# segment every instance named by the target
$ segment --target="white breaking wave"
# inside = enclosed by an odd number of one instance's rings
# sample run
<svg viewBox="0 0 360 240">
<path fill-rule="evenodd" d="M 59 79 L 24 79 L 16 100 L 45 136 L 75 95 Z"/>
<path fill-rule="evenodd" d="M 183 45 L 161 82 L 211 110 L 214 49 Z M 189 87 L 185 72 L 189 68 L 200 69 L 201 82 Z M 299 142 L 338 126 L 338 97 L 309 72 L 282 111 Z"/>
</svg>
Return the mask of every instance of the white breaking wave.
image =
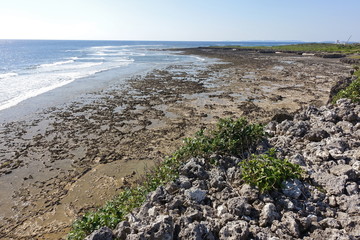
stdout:
<svg viewBox="0 0 360 240">
<path fill-rule="evenodd" d="M 84 69 L 99 66 L 103 64 L 105 62 L 79 62 L 81 63 L 67 64 L 61 64 L 53 65 L 49 64 L 48 66 L 44 67 L 45 68 L 41 71 L 50 72 L 57 71 L 55 72 L 61 71 L 77 69 Z"/>
<path fill-rule="evenodd" d="M 51 67 L 61 65 L 72 63 L 75 61 L 73 60 L 69 60 L 65 61 L 61 61 L 48 64 L 42 64 L 38 67 Z"/>
<path fill-rule="evenodd" d="M 102 49 L 117 48 L 121 48 L 124 46 L 95 46 L 97 47 L 92 47 L 89 49 Z"/>
<path fill-rule="evenodd" d="M 136 61 L 134 59 L 130 59 L 126 58 L 127 59 L 124 58 L 120 58 L 122 59 L 117 59 L 114 61 L 119 62 L 130 62 L 128 63 L 133 62 Z"/>
<path fill-rule="evenodd" d="M 99 52 L 101 51 L 94 53 L 93 54 L 89 54 L 89 55 L 94 56 L 121 56 L 128 55 L 128 53 L 121 52 L 111 53 Z"/>
<path fill-rule="evenodd" d="M 18 74 L 16 73 L 11 72 L 9 73 L 0 74 L 0 79 L 8 78 L 18 76 Z"/>
<path fill-rule="evenodd" d="M 34 89 L 17 96 L 2 103 L 1 102 L 0 109 L 1 110 L 3 110 L 14 106 L 25 100 L 39 95 L 49 91 L 65 85 L 71 82 L 72 82 L 72 80 L 68 80 L 60 83 L 45 87 L 38 89 Z"/>
<path fill-rule="evenodd" d="M 200 61 L 205 61 L 205 59 L 197 56 L 194 56 L 194 58 L 198 59 Z"/>
<path fill-rule="evenodd" d="M 105 60 L 105 58 L 103 57 L 83 57 L 85 58 L 80 58 L 80 60 Z"/>
<path fill-rule="evenodd" d="M 86 62 L 82 63 L 76 64 L 70 66 L 66 66 L 65 70 L 66 69 L 74 69 L 89 68 L 102 65 L 105 62 Z"/>
<path fill-rule="evenodd" d="M 0 87 L 0 111 L 14 106 L 25 100 L 66 85 L 78 79 L 90 76 L 95 74 L 131 64 L 134 60 L 132 59 L 124 59 L 118 59 L 111 62 L 82 62 L 78 63 L 70 60 L 62 64 L 60 62 L 44 65 L 40 68 L 34 69 L 27 69 L 20 75 L 13 73 L 0 74 L 0 77 L 2 77 Z"/>
</svg>

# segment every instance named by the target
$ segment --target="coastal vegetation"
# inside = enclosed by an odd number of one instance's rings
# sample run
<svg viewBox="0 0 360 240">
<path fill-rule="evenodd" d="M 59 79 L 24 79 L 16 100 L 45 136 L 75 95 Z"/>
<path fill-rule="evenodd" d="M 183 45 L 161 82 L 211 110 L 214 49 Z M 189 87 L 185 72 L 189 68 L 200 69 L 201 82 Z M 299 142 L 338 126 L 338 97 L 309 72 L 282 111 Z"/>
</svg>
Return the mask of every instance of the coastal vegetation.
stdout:
<svg viewBox="0 0 360 240">
<path fill-rule="evenodd" d="M 257 187 L 262 192 L 273 190 L 271 189 L 281 188 L 284 180 L 291 179 L 301 178 L 301 174 L 302 172 L 300 166 L 292 163 L 285 159 L 280 159 L 276 157 L 276 150 L 272 147 L 266 154 L 256 155 L 252 155 L 251 158 L 244 160 L 240 164 L 242 171 L 242 178 L 245 182 L 249 184 Z"/>
<path fill-rule="evenodd" d="M 227 46 L 224 48 L 228 48 L 253 49 L 264 50 L 283 51 L 287 51 L 310 52 L 335 52 L 347 54 L 356 54 L 360 53 L 360 44 L 342 44 L 320 43 L 305 43 L 303 44 L 284 45 L 278 46 L 256 46 L 252 47 L 240 46 Z"/>
<path fill-rule="evenodd" d="M 356 70 L 354 73 L 355 78 L 348 87 L 339 91 L 334 97 L 332 101 L 334 103 L 338 100 L 342 98 L 347 98 L 356 103 L 360 103 L 360 73 L 359 66 L 356 66 L 355 69 Z"/>
<path fill-rule="evenodd" d="M 184 140 L 185 144 L 176 154 L 181 156 L 182 158 L 187 157 L 204 157 L 214 153 L 225 155 L 233 154 L 237 156 L 242 155 L 253 147 L 265 137 L 263 126 L 259 124 L 249 124 L 247 120 L 242 118 L 236 120 L 230 119 L 220 119 L 217 124 L 215 129 L 209 131 L 201 130 L 196 133 L 194 138 L 187 138 Z"/>
<path fill-rule="evenodd" d="M 133 209 L 140 207 L 146 199 L 147 194 L 156 189 L 156 188 L 176 179 L 179 175 L 179 169 L 186 160 L 192 157 L 203 157 L 208 160 L 212 165 L 217 163 L 211 160 L 210 154 L 230 155 L 242 157 L 253 150 L 266 136 L 263 126 L 259 124 L 251 124 L 243 118 L 235 120 L 233 119 L 220 119 L 213 129 L 203 129 L 197 132 L 193 138 L 186 138 L 182 147 L 151 170 L 146 173 L 142 180 L 130 187 L 125 189 L 114 199 L 105 204 L 102 208 L 95 212 L 88 212 L 81 218 L 75 221 L 68 236 L 68 240 L 82 239 L 93 231 L 103 226 L 107 226 L 114 229 L 118 223 L 124 220 L 127 214 L 131 213 Z M 295 178 L 300 177 L 299 167 L 288 162 L 276 158 L 274 150 L 258 156 L 254 155 L 242 164 L 244 181 L 259 187 L 260 191 L 270 191 L 280 186 L 279 183 L 289 178 Z M 271 170 L 265 173 L 262 168 L 267 165 Z"/>
</svg>

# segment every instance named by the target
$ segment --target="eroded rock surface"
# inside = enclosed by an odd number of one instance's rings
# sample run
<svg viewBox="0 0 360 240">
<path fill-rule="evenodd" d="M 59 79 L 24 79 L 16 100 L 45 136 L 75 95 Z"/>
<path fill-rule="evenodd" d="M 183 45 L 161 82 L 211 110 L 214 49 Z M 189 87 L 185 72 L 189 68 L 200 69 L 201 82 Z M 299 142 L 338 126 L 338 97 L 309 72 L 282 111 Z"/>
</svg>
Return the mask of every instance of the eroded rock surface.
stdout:
<svg viewBox="0 0 360 240">
<path fill-rule="evenodd" d="M 308 107 L 294 116 L 294 120 L 285 120 L 281 122 L 270 122 L 266 129 L 272 136 L 269 140 L 270 144 L 278 148 L 279 156 L 288 158 L 295 163 L 300 163 L 308 178 L 301 180 L 284 181 L 284 189 L 262 194 L 255 188 L 239 181 L 240 170 L 237 164 L 242 159 L 218 157 L 223 160 L 216 166 L 209 163 L 204 159 L 191 158 L 181 169 L 181 176 L 175 181 L 157 189 L 154 193 L 150 194 L 143 206 L 134 211 L 136 216 L 120 223 L 113 233 L 113 238 L 127 239 L 289 239 L 360 239 L 359 153 L 360 139 L 357 135 L 360 127 L 360 106 L 341 99 L 336 106 Z M 315 132 L 318 137 L 308 137 Z M 147 210 L 156 208 L 156 212 Z M 348 116 L 353 115 L 350 122 Z"/>
</svg>

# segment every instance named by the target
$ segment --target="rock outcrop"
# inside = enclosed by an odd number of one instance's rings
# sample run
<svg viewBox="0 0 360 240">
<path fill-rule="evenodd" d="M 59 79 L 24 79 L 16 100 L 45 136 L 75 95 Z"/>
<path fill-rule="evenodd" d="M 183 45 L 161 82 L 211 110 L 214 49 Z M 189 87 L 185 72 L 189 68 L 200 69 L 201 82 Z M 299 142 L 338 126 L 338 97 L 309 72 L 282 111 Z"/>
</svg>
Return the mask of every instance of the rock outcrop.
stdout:
<svg viewBox="0 0 360 240">
<path fill-rule="evenodd" d="M 217 159 L 218 165 L 212 165 L 206 159 L 192 158 L 180 169 L 180 177 L 175 181 L 159 187 L 147 197 L 146 203 L 129 215 L 127 220 L 120 223 L 110 237 L 108 228 L 100 229 L 92 234 L 88 239 L 202 239 L 325 239 L 360 239 L 360 196 L 359 192 L 360 160 L 360 106 L 351 103 L 347 100 L 341 98 L 335 106 L 329 105 L 318 108 L 308 107 L 294 116 L 293 120 L 286 119 L 280 122 L 270 122 L 265 130 L 270 134 L 269 144 L 279 149 L 279 157 L 288 158 L 291 162 L 301 165 L 307 176 L 302 180 L 295 179 L 284 182 L 282 190 L 262 193 L 255 188 L 240 181 L 241 171 L 237 164 L 242 160 L 234 157 L 211 156 Z"/>
</svg>

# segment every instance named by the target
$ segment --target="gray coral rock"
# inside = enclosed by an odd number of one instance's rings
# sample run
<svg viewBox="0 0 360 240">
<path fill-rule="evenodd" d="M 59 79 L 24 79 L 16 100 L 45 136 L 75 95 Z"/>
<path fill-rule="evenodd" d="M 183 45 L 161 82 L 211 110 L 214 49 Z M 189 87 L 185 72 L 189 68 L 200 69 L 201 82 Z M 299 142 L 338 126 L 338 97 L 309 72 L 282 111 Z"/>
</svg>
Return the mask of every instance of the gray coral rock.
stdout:
<svg viewBox="0 0 360 240">
<path fill-rule="evenodd" d="M 185 190 L 185 196 L 190 200 L 194 201 L 198 203 L 200 203 L 205 200 L 207 192 L 208 191 L 203 190 L 193 187 L 192 188 Z"/>
<path fill-rule="evenodd" d="M 280 215 L 276 212 L 276 206 L 272 203 L 266 203 L 261 212 L 260 216 L 259 225 L 263 227 L 268 225 L 272 223 L 274 220 L 279 219 Z"/>
<path fill-rule="evenodd" d="M 186 227 L 181 229 L 181 230 L 179 234 L 180 239 L 184 239 L 203 240 L 215 240 L 215 238 L 212 232 L 211 233 L 210 228 L 207 223 L 202 223 L 194 222 L 196 223 L 191 223 Z"/>
<path fill-rule="evenodd" d="M 121 221 L 117 226 L 115 231 L 114 232 L 114 236 L 120 240 L 125 240 L 127 236 L 127 235 L 131 233 L 130 223 L 127 221 Z"/>
<path fill-rule="evenodd" d="M 272 136 L 267 142 L 279 150 L 279 157 L 287 158 L 290 162 L 299 164 L 308 177 L 304 180 L 295 179 L 283 181 L 283 189 L 262 194 L 254 187 L 244 183 L 241 178 L 241 169 L 237 164 L 241 160 L 237 157 L 221 156 L 215 154 L 210 158 L 218 164 L 212 164 L 205 158 L 191 158 L 180 169 L 179 179 L 160 187 L 148 195 L 142 206 L 127 215 L 127 221 L 120 222 L 113 233 L 109 228 L 102 228 L 92 233 L 87 239 L 111 239 L 115 238 L 123 240 L 172 239 L 206 239 L 210 240 L 221 239 L 264 239 L 346 240 L 360 239 L 360 192 L 359 188 L 360 166 L 360 105 L 353 104 L 347 100 L 340 99 L 337 105 L 324 106 L 320 108 L 308 107 L 291 118 L 269 124 L 266 129 Z"/>
<path fill-rule="evenodd" d="M 249 231 L 249 224 L 245 221 L 240 220 L 238 221 L 229 222 L 220 230 L 219 235 L 219 239 L 222 240 L 244 240 L 248 239 Z"/>
<path fill-rule="evenodd" d="M 113 239 L 113 235 L 112 230 L 107 227 L 103 227 L 98 230 L 95 231 L 84 240 L 111 240 Z"/>
<path fill-rule="evenodd" d="M 286 196 L 292 198 L 297 199 L 301 196 L 302 192 L 303 184 L 297 179 L 293 180 L 288 180 L 283 182 L 283 186 L 282 191 Z"/>
<path fill-rule="evenodd" d="M 251 211 L 251 205 L 249 204 L 248 203 L 246 199 L 242 197 L 234 197 L 236 198 L 232 198 L 227 201 L 227 206 L 230 213 L 237 216 L 250 215 Z"/>
</svg>

